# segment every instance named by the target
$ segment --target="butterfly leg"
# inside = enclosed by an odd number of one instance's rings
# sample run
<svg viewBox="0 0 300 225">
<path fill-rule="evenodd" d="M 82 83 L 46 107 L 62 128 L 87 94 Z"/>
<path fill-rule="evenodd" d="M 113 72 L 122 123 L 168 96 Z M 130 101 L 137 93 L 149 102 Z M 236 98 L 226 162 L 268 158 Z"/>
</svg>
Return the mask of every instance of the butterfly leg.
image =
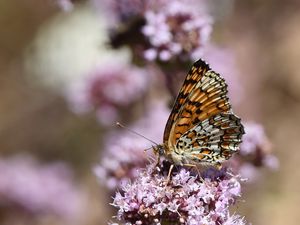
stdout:
<svg viewBox="0 0 300 225">
<path fill-rule="evenodd" d="M 152 159 L 154 160 L 154 164 L 153 171 L 160 171 L 161 168 L 159 167 L 160 161 L 160 156 L 158 153 L 156 159 Z"/>
<path fill-rule="evenodd" d="M 159 151 L 159 147 L 161 146 L 152 146 L 153 151 L 155 156 L 157 157 L 156 160 L 155 164 L 154 165 L 154 169 L 155 169 L 159 166 L 160 162 L 160 155 L 161 155 Z"/>
<path fill-rule="evenodd" d="M 174 167 L 174 164 L 170 164 L 172 165 L 170 166 L 167 178 L 165 182 L 166 182 L 165 185 L 166 186 L 167 186 L 170 180 L 172 171 Z"/>
<path fill-rule="evenodd" d="M 160 154 L 157 154 L 157 160 L 156 158 L 155 168 L 159 166 L 160 162 Z"/>
</svg>

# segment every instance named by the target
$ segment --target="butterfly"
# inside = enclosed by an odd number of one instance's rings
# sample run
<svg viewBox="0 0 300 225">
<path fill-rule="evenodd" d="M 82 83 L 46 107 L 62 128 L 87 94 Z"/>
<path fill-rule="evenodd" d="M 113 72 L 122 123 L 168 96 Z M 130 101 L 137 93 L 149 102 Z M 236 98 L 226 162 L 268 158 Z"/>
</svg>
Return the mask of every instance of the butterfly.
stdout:
<svg viewBox="0 0 300 225">
<path fill-rule="evenodd" d="M 236 116 L 233 112 L 227 95 L 228 91 L 226 82 L 219 74 L 210 69 L 209 65 L 200 59 L 194 63 L 186 77 L 175 102 L 165 128 L 163 139 L 163 144 L 154 147 L 154 151 L 158 156 L 163 155 L 176 165 L 213 165 L 220 166 L 222 162 L 228 159 L 239 150 L 239 145 L 245 132 L 240 118 Z"/>
</svg>

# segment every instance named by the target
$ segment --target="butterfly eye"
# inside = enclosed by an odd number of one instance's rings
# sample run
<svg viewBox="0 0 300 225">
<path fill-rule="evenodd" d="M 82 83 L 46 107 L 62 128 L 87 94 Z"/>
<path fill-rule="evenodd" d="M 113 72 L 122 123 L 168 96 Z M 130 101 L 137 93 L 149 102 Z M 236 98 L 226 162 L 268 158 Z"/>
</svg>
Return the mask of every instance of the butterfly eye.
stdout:
<svg viewBox="0 0 300 225">
<path fill-rule="evenodd" d="M 154 153 L 160 155 L 164 155 L 165 153 L 163 145 L 157 145 L 153 147 Z"/>
<path fill-rule="evenodd" d="M 164 147 L 161 145 L 158 146 L 158 151 L 160 155 L 164 155 L 165 151 L 164 152 Z"/>
</svg>

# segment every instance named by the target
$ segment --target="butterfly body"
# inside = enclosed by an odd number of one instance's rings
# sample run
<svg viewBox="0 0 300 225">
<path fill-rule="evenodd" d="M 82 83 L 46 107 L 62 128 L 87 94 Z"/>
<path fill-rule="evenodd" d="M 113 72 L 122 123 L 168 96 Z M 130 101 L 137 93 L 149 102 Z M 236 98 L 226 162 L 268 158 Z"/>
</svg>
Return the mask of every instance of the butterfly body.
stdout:
<svg viewBox="0 0 300 225">
<path fill-rule="evenodd" d="M 189 72 L 179 93 L 168 120 L 164 133 L 164 140 L 163 144 L 158 146 L 154 149 L 157 154 L 163 155 L 177 165 L 183 165 L 187 164 L 192 165 L 202 164 L 207 165 L 218 165 L 231 157 L 231 155 L 239 150 L 238 146 L 244 133 L 244 129 L 240 119 L 233 114 L 227 95 L 227 85 L 222 77 L 210 69 L 208 65 L 200 59 L 193 66 Z"/>
</svg>

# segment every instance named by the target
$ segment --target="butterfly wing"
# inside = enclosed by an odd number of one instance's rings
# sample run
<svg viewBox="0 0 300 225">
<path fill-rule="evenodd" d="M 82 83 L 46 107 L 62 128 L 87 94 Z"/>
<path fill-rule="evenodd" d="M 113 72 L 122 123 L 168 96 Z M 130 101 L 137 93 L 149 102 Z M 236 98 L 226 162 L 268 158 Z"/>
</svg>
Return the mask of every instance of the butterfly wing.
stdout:
<svg viewBox="0 0 300 225">
<path fill-rule="evenodd" d="M 187 161 L 198 162 L 198 161 L 215 163 L 229 158 L 232 153 L 238 150 L 238 145 L 241 141 L 241 137 L 244 131 L 239 118 L 232 114 L 231 109 L 227 95 L 227 85 L 222 77 L 218 74 L 211 70 L 207 64 L 199 59 L 193 66 L 187 76 L 178 96 L 174 107 L 168 120 L 164 135 L 164 143 L 169 151 L 173 150 L 178 154 L 184 155 L 184 159 L 190 159 Z M 218 156 L 220 159 L 216 160 Z"/>
<path fill-rule="evenodd" d="M 180 114 L 179 112 L 183 105 L 187 102 L 188 98 L 187 98 L 190 93 L 195 89 L 195 87 L 207 71 L 210 70 L 209 66 L 204 61 L 200 60 L 195 63 L 194 64 L 187 75 L 182 86 L 176 99 L 170 115 L 167 122 L 164 133 L 164 143 L 168 143 L 168 141 L 170 137 L 170 132 L 175 122 Z"/>
<path fill-rule="evenodd" d="M 183 153 L 184 157 L 188 163 L 198 163 L 203 162 L 211 164 L 217 164 L 225 160 L 229 159 L 234 152 L 238 151 L 238 146 L 241 142 L 242 135 L 244 134 L 244 130 L 240 118 L 231 113 L 222 113 L 217 115 L 213 116 L 202 121 L 192 128 L 184 133 L 178 140 L 176 144 L 176 148 L 178 151 Z"/>
</svg>

